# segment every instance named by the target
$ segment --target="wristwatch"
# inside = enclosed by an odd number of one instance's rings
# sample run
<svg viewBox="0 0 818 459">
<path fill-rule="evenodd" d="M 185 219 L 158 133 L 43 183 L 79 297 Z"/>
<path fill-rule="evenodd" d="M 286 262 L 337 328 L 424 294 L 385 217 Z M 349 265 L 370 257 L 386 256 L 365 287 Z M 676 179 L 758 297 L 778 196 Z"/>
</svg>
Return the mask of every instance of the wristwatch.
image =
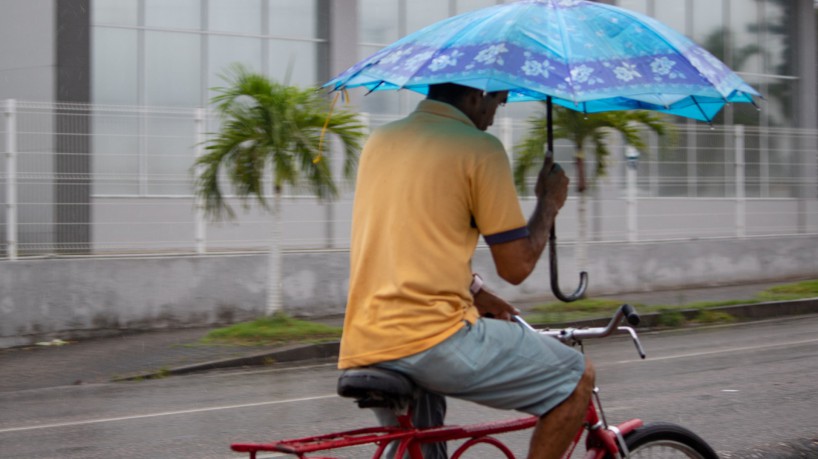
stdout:
<svg viewBox="0 0 818 459">
<path fill-rule="evenodd" d="M 473 272 L 473 278 L 472 282 L 470 286 L 470 293 L 474 296 L 482 290 L 484 284 L 483 280 L 479 274 Z"/>
</svg>

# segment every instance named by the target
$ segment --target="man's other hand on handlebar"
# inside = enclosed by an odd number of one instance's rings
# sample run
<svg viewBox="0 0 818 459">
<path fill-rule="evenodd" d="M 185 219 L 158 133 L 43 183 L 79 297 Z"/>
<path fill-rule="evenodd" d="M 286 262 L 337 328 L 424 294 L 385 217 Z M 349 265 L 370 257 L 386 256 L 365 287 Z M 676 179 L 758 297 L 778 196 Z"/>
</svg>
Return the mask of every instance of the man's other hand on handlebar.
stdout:
<svg viewBox="0 0 818 459">
<path fill-rule="evenodd" d="M 514 315 L 519 315 L 520 311 L 512 305 L 483 286 L 474 296 L 474 302 L 481 316 L 503 320 L 511 321 Z"/>
</svg>

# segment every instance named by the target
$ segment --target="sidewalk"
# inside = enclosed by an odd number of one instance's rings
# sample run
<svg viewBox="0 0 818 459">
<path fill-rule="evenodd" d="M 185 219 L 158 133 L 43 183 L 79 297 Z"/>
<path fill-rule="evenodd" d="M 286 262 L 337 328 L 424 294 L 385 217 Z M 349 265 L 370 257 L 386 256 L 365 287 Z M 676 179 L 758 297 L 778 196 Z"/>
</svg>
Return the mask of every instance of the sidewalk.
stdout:
<svg viewBox="0 0 818 459">
<path fill-rule="evenodd" d="M 177 374 L 213 368 L 268 364 L 302 360 L 332 361 L 337 354 L 337 343 L 317 345 L 261 346 L 255 347 L 214 345 L 202 345 L 197 343 L 210 329 L 197 328 L 138 333 L 73 342 L 60 346 L 39 346 L 0 350 L 0 392 L 71 385 L 107 382 L 154 374 L 164 375 Z M 669 291 L 649 292 L 616 295 L 611 297 L 632 303 L 651 304 L 685 304 L 699 301 L 749 299 L 764 289 L 789 282 L 771 283 Z M 321 320 L 339 326 L 339 317 Z M 534 304 L 520 304 L 523 311 Z"/>
</svg>

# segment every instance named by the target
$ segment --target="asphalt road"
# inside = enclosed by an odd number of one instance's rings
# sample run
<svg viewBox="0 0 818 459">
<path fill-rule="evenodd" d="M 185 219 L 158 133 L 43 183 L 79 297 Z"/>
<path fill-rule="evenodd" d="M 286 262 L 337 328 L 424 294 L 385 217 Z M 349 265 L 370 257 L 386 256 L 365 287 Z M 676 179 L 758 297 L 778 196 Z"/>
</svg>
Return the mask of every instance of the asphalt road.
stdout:
<svg viewBox="0 0 818 459">
<path fill-rule="evenodd" d="M 364 427 L 372 422 L 371 414 L 334 395 L 337 372 L 331 363 L 291 368 L 254 368 L 175 377 L 158 380 L 124 383 L 95 384 L 0 392 L 0 457 L 17 459 L 170 458 L 227 458 L 242 457 L 229 451 L 231 441 L 260 441 L 321 433 L 340 428 Z M 585 350 L 596 365 L 603 404 L 611 423 L 635 417 L 650 421 L 668 421 L 682 424 L 700 434 L 725 458 L 818 458 L 818 315 L 732 326 L 641 335 L 648 358 L 640 361 L 630 341 L 620 337 L 588 343 Z M 464 423 L 514 417 L 515 413 L 501 412 L 458 401 L 449 402 L 450 423 Z M 515 451 L 522 453 L 527 445 L 527 432 L 504 437 Z M 362 449 L 345 450 L 340 457 L 367 457 Z M 481 457 L 497 456 L 485 451 Z"/>
</svg>

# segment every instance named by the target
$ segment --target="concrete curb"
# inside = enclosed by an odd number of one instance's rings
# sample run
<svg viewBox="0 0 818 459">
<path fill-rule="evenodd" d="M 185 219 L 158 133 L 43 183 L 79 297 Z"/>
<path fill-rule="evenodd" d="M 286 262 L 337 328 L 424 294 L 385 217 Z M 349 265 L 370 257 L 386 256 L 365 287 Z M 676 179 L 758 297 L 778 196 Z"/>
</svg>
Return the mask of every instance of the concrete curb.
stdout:
<svg viewBox="0 0 818 459">
<path fill-rule="evenodd" d="M 174 375 L 180 375 L 211 370 L 247 366 L 257 366 L 286 363 L 323 360 L 337 358 L 339 350 L 339 342 L 328 342 L 316 344 L 295 345 L 252 355 L 183 366 L 161 371 L 114 379 L 114 382 L 154 379 Z M 771 302 L 710 308 L 706 310 L 727 313 L 740 321 L 759 320 L 781 317 L 814 314 L 818 314 L 818 298 L 778 302 Z M 554 329 L 572 327 L 577 328 L 603 326 L 609 322 L 610 318 L 601 318 L 567 323 L 533 324 L 537 328 L 550 328 Z M 638 329 L 649 329 L 661 327 L 660 320 L 662 313 L 639 314 L 641 321 Z M 700 308 L 674 311 L 683 315 L 686 320 L 692 320 L 701 312 Z"/>
<path fill-rule="evenodd" d="M 818 298 L 749 304 L 706 308 L 707 311 L 728 313 L 739 321 L 758 320 L 787 316 L 813 314 L 818 313 Z M 605 326 L 611 318 L 600 318 L 573 322 L 541 324 L 531 324 L 538 328 L 564 328 L 571 327 L 575 328 Z M 657 328 L 662 326 L 660 319 L 663 313 L 640 313 L 640 322 L 639 329 Z M 680 314 L 688 321 L 694 320 L 703 309 L 675 309 L 671 312 Z"/>
<path fill-rule="evenodd" d="M 132 381 L 146 379 L 155 379 L 167 376 L 187 374 L 211 370 L 247 366 L 258 366 L 334 358 L 338 356 L 340 342 L 328 342 L 324 343 L 288 346 L 283 348 L 242 357 L 224 359 L 182 366 L 164 370 L 156 371 L 130 376 L 112 379 L 113 382 Z"/>
</svg>

